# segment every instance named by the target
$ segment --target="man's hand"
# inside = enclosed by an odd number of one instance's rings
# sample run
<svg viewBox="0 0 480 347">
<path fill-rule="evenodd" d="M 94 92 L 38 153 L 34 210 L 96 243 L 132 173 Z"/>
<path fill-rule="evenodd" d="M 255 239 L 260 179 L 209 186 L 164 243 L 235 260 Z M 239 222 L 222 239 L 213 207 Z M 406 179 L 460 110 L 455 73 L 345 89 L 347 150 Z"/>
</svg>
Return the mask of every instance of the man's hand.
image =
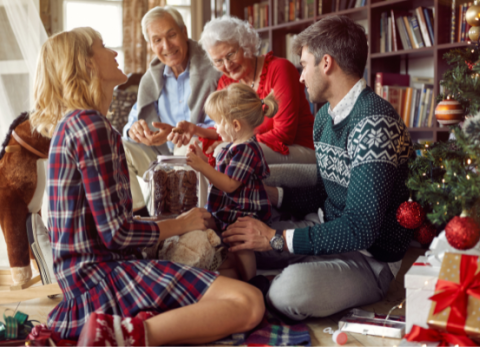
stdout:
<svg viewBox="0 0 480 347">
<path fill-rule="evenodd" d="M 167 136 L 171 131 L 173 127 L 169 124 L 157 122 L 152 122 L 153 127 L 160 129 L 153 133 L 148 126 L 145 120 L 139 120 L 133 124 L 128 133 L 130 138 L 136 142 L 144 144 L 148 146 L 158 146 L 164 144 L 167 140 Z"/>
<path fill-rule="evenodd" d="M 202 208 L 194 208 L 180 215 L 175 219 L 179 220 L 182 224 L 182 234 L 190 231 L 197 230 L 204 230 L 207 228 L 207 224 L 208 220 L 211 216 L 211 215 L 206 209 Z"/>
<path fill-rule="evenodd" d="M 276 207 L 278 204 L 278 188 L 265 185 L 264 186 L 266 191 L 269 199 L 272 205 L 272 206 Z"/>
<path fill-rule="evenodd" d="M 170 134 L 168 135 L 167 140 L 173 142 L 173 144 L 179 147 L 183 145 L 187 145 L 190 141 L 195 132 L 196 125 L 190 122 L 186 121 L 178 122 L 176 126 Z"/>
<path fill-rule="evenodd" d="M 239 217 L 236 222 L 228 226 L 226 230 L 222 233 L 223 241 L 230 244 L 237 243 L 228 249 L 230 251 L 251 250 L 259 252 L 272 250 L 270 243 L 270 241 L 275 234 L 275 230 L 270 228 L 262 222 L 252 217 Z"/>
</svg>

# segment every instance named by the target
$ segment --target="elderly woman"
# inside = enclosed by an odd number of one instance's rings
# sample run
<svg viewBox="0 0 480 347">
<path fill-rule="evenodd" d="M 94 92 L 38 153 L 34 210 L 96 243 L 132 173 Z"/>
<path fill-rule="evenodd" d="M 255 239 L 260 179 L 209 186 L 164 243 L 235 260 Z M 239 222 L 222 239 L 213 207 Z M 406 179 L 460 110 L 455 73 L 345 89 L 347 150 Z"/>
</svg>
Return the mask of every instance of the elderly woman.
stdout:
<svg viewBox="0 0 480 347">
<path fill-rule="evenodd" d="M 200 42 L 216 69 L 223 73 L 218 84 L 218 90 L 222 89 L 235 82 L 243 83 L 253 88 L 262 100 L 273 90 L 279 105 L 279 110 L 273 119 L 266 118 L 262 124 L 256 129 L 257 139 L 262 147 L 268 164 L 283 163 L 316 163 L 312 137 L 314 119 L 304 92 L 304 85 L 299 82 L 299 74 L 295 66 L 286 59 L 275 57 L 271 52 L 263 56 L 256 55 L 260 45 L 260 39 L 257 32 L 246 22 L 233 17 L 224 16 L 207 23 L 202 34 Z M 184 132 L 183 136 L 171 133 L 168 138 L 177 143 L 189 141 L 192 134 L 206 138 L 217 139 L 217 134 L 212 130 L 202 129 L 195 125 L 187 122 L 181 122 L 176 126 L 181 128 Z"/>
<path fill-rule="evenodd" d="M 167 237 L 205 228 L 205 219 L 211 215 L 204 209 L 194 209 L 174 219 L 157 222 L 150 220 L 141 221 L 133 219 L 128 170 L 120 134 L 114 130 L 105 116 L 111 103 L 114 87 L 125 82 L 126 78 L 115 59 L 117 53 L 105 47 L 99 34 L 91 28 L 78 28 L 50 37 L 42 47 L 35 83 L 35 110 L 31 117 L 32 125 L 41 133 L 52 138 L 48 161 L 49 219 L 49 234 L 53 250 L 54 272 L 63 293 L 63 300 L 50 312 L 48 325 L 66 339 L 79 339 L 78 346 L 143 346 L 203 344 L 237 332 L 249 331 L 259 323 L 264 313 L 264 304 L 261 292 L 246 283 L 222 277 L 215 273 L 166 261 L 142 259 L 140 248 L 154 246 Z"/>
</svg>

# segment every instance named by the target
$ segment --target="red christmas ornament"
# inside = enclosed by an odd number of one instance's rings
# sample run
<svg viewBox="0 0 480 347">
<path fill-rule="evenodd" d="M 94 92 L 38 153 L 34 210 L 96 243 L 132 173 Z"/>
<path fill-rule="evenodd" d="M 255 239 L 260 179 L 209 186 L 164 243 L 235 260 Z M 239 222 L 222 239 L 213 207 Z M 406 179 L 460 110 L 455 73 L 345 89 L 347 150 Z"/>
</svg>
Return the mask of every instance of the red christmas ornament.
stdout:
<svg viewBox="0 0 480 347">
<path fill-rule="evenodd" d="M 473 218 L 467 216 L 463 212 L 460 217 L 458 216 L 454 217 L 447 225 L 445 228 L 445 234 L 448 241 L 451 246 L 457 249 L 462 250 L 467 250 L 473 248 L 478 242 L 480 238 L 480 227 Z"/>
<path fill-rule="evenodd" d="M 437 233 L 436 229 L 435 228 L 430 222 L 426 221 L 419 227 L 419 228 L 415 230 L 414 235 L 414 239 L 423 245 L 427 245 L 431 243 L 436 235 Z"/>
<path fill-rule="evenodd" d="M 425 218 L 425 212 L 419 203 L 413 202 L 410 198 L 409 201 L 402 203 L 399 207 L 396 214 L 396 218 L 399 224 L 404 227 L 410 229 L 415 229 L 421 226 Z"/>
</svg>

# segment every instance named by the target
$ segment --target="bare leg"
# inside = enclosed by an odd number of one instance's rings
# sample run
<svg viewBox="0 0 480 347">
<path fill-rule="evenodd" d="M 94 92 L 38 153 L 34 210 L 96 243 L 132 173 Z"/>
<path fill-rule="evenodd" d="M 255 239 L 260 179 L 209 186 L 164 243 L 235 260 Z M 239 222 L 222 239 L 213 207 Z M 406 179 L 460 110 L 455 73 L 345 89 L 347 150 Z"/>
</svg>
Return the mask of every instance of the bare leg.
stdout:
<svg viewBox="0 0 480 347">
<path fill-rule="evenodd" d="M 196 304 L 172 310 L 149 319 L 145 323 L 149 346 L 169 345 L 202 344 L 220 339 L 234 333 L 249 331 L 259 324 L 264 314 L 265 309 L 262 295 L 260 291 L 246 283 L 220 276 L 212 284 L 205 294 Z"/>
</svg>

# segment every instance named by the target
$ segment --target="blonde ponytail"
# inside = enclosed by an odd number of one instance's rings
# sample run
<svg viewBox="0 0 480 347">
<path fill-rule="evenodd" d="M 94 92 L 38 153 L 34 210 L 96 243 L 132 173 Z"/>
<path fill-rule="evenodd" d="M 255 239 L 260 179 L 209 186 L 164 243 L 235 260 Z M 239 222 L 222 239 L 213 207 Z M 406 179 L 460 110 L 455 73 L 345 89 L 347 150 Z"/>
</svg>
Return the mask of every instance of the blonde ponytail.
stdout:
<svg viewBox="0 0 480 347">
<path fill-rule="evenodd" d="M 268 118 L 271 118 L 277 113 L 278 109 L 278 104 L 274 96 L 273 91 L 270 94 L 262 100 L 264 106 L 262 106 L 263 112 L 264 112 L 264 116 Z"/>
</svg>

